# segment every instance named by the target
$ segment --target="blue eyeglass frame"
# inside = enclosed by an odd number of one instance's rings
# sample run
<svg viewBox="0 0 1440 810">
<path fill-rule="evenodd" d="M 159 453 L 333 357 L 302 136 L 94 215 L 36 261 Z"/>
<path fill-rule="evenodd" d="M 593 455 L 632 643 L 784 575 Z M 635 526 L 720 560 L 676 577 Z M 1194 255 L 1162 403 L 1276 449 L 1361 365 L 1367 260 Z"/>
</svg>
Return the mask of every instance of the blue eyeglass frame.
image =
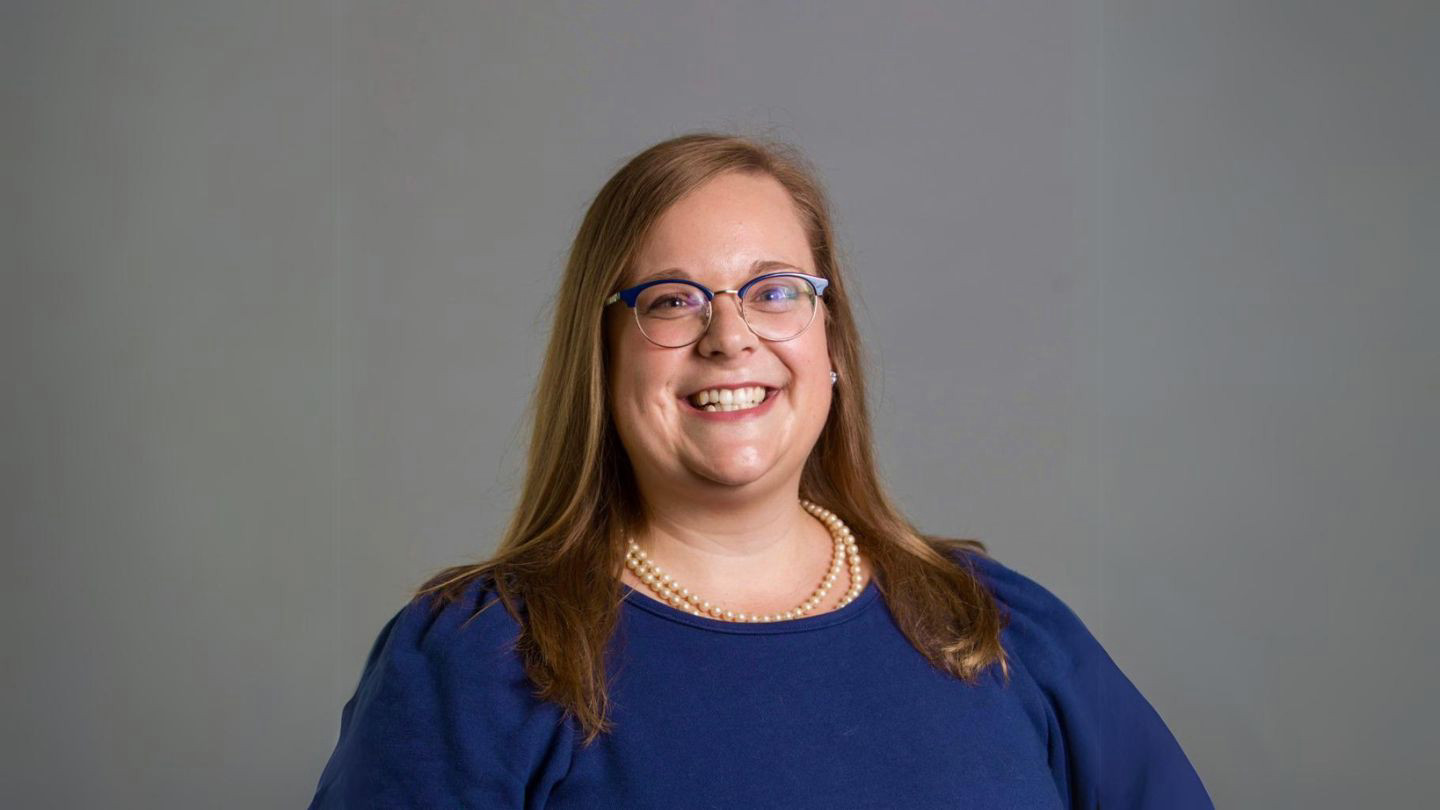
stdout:
<svg viewBox="0 0 1440 810">
<path fill-rule="evenodd" d="M 697 288 L 706 296 L 707 306 L 713 310 L 713 302 L 716 296 L 722 293 L 734 293 L 741 305 L 741 315 L 747 326 L 753 332 L 748 320 L 743 317 L 743 300 L 745 292 L 756 283 L 771 278 L 785 276 L 798 276 L 808 281 L 815 291 L 815 296 L 820 299 L 830 283 L 827 279 L 791 270 L 763 274 L 749 280 L 738 289 L 712 290 L 699 282 L 678 278 L 664 278 L 651 280 L 615 293 L 605 299 L 604 306 L 608 306 L 618 301 L 622 301 L 633 311 L 637 306 L 639 294 L 647 288 L 661 284 L 684 284 Z M 784 340 L 794 339 L 797 335 Z"/>
<path fill-rule="evenodd" d="M 748 281 L 738 289 L 712 290 L 699 282 L 677 278 L 666 278 L 651 280 L 615 293 L 604 301 L 605 307 L 618 301 L 624 301 L 629 308 L 634 309 L 638 301 L 638 295 L 647 288 L 661 284 L 677 283 L 690 285 L 700 290 L 705 294 L 707 301 L 712 303 L 716 295 L 723 293 L 732 293 L 743 301 L 744 294 L 752 285 L 769 278 L 784 276 L 798 276 L 808 281 L 814 289 L 817 297 L 822 297 L 829 283 L 827 279 L 794 271 L 782 271 L 760 275 Z"/>
</svg>

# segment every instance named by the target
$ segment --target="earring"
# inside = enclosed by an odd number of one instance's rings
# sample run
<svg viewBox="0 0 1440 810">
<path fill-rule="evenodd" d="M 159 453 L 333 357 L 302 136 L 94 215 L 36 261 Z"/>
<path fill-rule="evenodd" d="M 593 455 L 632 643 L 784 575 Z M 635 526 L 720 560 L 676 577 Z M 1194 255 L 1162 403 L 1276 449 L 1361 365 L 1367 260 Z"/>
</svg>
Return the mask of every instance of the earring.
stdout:
<svg viewBox="0 0 1440 810">
<path fill-rule="evenodd" d="M 838 380 L 838 372 L 831 370 L 831 379 L 832 385 L 836 384 Z"/>
</svg>

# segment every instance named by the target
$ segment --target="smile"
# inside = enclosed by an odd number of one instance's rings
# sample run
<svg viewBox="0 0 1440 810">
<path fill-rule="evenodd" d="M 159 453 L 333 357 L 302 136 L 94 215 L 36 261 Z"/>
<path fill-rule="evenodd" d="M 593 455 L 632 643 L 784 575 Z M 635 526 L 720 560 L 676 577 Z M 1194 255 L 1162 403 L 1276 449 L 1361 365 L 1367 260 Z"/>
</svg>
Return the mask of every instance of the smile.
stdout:
<svg viewBox="0 0 1440 810">
<path fill-rule="evenodd" d="M 759 405 L 767 397 L 767 389 L 761 385 L 735 388 L 716 388 L 699 391 L 689 396 L 688 401 L 699 409 L 710 411 L 741 410 Z"/>
<path fill-rule="evenodd" d="M 687 411 L 702 418 L 724 421 L 760 415 L 768 411 L 773 403 L 782 394 L 782 389 L 770 389 L 756 386 L 751 388 L 729 389 L 713 389 L 699 392 L 689 397 L 680 397 Z"/>
</svg>

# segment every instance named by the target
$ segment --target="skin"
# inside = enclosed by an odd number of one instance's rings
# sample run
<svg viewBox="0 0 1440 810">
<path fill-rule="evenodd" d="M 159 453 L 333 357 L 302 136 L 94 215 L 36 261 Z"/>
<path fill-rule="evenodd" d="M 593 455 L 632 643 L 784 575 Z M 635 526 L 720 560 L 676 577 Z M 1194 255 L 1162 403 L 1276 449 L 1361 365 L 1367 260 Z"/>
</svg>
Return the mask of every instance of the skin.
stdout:
<svg viewBox="0 0 1440 810">
<path fill-rule="evenodd" d="M 606 311 L 612 415 L 646 505 L 648 528 L 634 539 L 676 580 L 707 599 L 738 611 L 767 613 L 791 609 L 810 595 L 829 567 L 833 542 L 825 526 L 798 506 L 799 483 L 804 464 L 824 426 L 833 397 L 822 300 L 808 330 L 790 341 L 773 342 L 759 338 L 743 323 L 735 295 L 717 295 L 709 329 L 695 345 L 668 349 L 651 344 L 637 328 L 631 310 L 619 303 Z M 816 274 L 804 229 L 787 191 L 770 176 L 727 173 L 707 182 L 667 210 L 650 233 L 623 287 L 632 285 L 653 272 L 677 267 L 712 290 L 736 289 L 758 273 L 751 269 L 755 261 L 781 260 L 810 275 Z M 760 418 L 729 422 L 709 421 L 689 413 L 679 397 L 711 384 L 751 380 L 783 390 Z M 819 609 L 831 609 L 850 585 L 843 571 Z M 626 569 L 621 579 L 646 594 L 652 593 Z"/>
</svg>

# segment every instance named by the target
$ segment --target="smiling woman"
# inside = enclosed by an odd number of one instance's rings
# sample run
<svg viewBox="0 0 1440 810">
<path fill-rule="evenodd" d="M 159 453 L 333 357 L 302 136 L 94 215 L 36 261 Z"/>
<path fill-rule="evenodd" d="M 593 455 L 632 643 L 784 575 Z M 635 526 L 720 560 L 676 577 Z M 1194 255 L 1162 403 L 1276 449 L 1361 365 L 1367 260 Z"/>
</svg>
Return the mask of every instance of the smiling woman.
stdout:
<svg viewBox="0 0 1440 810">
<path fill-rule="evenodd" d="M 821 186 L 792 147 L 701 132 L 660 143 L 634 157 L 598 192 L 574 240 L 534 401 L 534 422 L 524 490 L 499 548 L 488 560 L 440 572 L 384 627 L 341 719 L 341 738 L 321 778 L 313 806 L 656 807 L 1210 807 L 1204 787 L 1164 723 L 1069 608 L 1043 587 L 990 558 L 980 542 L 923 536 L 900 513 L 880 483 L 872 453 L 861 348 Z"/>
</svg>

